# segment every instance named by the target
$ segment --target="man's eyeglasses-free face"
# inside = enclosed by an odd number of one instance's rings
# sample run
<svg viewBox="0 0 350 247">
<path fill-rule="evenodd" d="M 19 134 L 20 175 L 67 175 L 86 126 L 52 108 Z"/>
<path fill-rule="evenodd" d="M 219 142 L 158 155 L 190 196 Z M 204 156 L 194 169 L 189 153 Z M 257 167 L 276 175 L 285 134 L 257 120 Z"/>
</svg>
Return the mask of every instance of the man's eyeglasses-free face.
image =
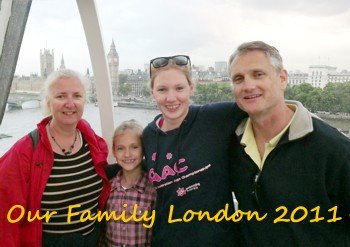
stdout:
<svg viewBox="0 0 350 247">
<path fill-rule="evenodd" d="M 172 60 L 176 65 L 181 66 L 187 66 L 189 63 L 190 67 L 191 65 L 190 57 L 186 55 L 174 55 L 176 56 L 162 57 L 158 57 L 151 60 L 150 61 L 150 76 L 151 74 L 151 69 L 153 65 L 153 68 L 159 68 L 167 66 L 170 60 Z"/>
</svg>

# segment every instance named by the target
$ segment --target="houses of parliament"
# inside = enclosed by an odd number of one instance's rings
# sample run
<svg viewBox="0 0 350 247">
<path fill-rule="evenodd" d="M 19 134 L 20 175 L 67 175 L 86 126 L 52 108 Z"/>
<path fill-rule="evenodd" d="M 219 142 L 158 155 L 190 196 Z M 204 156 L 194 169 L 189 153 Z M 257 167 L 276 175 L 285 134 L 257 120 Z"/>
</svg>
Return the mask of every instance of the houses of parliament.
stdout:
<svg viewBox="0 0 350 247">
<path fill-rule="evenodd" d="M 40 51 L 40 75 L 36 74 L 32 74 L 28 76 L 20 76 L 15 75 L 12 84 L 10 93 L 21 91 L 40 92 L 47 77 L 56 69 L 62 69 L 66 68 L 63 56 L 62 54 L 60 65 L 58 68 L 55 67 L 55 57 L 54 50 L 46 49 L 46 48 Z M 119 58 L 114 41 L 112 40 L 109 51 L 107 55 L 107 60 L 109 68 L 110 78 L 112 89 L 114 99 L 115 98 L 119 89 Z M 96 93 L 95 86 L 94 78 L 90 74 L 89 69 L 87 69 L 85 76 L 89 84 L 88 89 L 88 93 L 90 98 L 94 99 Z"/>
</svg>

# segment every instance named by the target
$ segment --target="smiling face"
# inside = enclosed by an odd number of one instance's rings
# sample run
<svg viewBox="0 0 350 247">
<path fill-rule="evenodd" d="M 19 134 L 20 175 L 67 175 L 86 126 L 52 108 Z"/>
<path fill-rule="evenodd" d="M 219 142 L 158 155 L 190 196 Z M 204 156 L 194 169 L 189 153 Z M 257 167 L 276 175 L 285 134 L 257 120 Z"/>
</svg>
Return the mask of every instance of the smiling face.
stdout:
<svg viewBox="0 0 350 247">
<path fill-rule="evenodd" d="M 77 78 L 71 77 L 58 79 L 56 82 L 54 82 L 49 91 L 47 102 L 48 108 L 50 109 L 52 116 L 52 122 L 59 125 L 64 126 L 70 125 L 75 126 L 81 118 L 83 114 L 84 107 L 85 101 L 85 93 L 84 88 L 81 83 Z"/>
<path fill-rule="evenodd" d="M 159 109 L 162 113 L 164 120 L 164 124 L 172 127 L 168 130 L 176 128 L 180 126 L 182 122 L 185 118 L 189 110 L 190 98 L 193 94 L 193 85 L 190 86 L 188 81 L 185 75 L 182 71 L 177 69 L 173 68 L 161 71 L 154 79 L 154 84 L 152 90 L 152 94 L 156 102 Z"/>
<path fill-rule="evenodd" d="M 277 71 L 271 64 L 267 56 L 264 52 L 257 50 L 253 50 L 239 56 L 231 63 L 231 77 L 233 84 L 233 92 L 237 103 L 240 108 L 248 113 L 252 117 L 273 113 L 277 106 L 284 103 L 284 91 L 287 85 L 287 72 L 284 70 Z"/>
<path fill-rule="evenodd" d="M 138 133 L 134 130 L 130 129 L 127 129 L 122 132 L 116 135 L 113 140 L 114 142 L 113 152 L 115 159 L 116 157 L 117 162 L 122 168 L 124 172 L 130 172 L 137 171 L 141 170 L 141 162 L 143 157 L 141 139 Z"/>
</svg>

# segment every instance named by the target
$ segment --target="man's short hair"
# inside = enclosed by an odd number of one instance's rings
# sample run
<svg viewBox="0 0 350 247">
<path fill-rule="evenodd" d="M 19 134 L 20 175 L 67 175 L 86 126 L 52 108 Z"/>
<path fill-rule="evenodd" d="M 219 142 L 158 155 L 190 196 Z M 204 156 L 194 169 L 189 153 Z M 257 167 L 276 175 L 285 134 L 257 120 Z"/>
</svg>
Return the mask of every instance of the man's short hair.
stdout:
<svg viewBox="0 0 350 247">
<path fill-rule="evenodd" d="M 229 76 L 231 76 L 231 65 L 235 59 L 241 55 L 251 51 L 258 50 L 264 52 L 267 56 L 271 64 L 276 70 L 277 71 L 279 71 L 283 69 L 283 62 L 282 58 L 279 53 L 279 52 L 276 48 L 261 41 L 252 41 L 250 42 L 242 43 L 230 57 L 229 60 L 229 69 L 228 67 Z"/>
</svg>

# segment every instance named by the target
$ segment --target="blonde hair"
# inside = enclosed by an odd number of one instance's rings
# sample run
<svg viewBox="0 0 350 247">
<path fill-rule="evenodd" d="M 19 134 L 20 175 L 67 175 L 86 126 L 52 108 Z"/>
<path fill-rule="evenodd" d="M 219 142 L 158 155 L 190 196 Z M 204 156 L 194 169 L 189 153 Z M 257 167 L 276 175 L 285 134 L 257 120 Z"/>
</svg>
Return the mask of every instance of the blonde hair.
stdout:
<svg viewBox="0 0 350 247">
<path fill-rule="evenodd" d="M 44 86 L 42 92 L 42 106 L 44 115 L 50 115 L 52 114 L 50 108 L 48 107 L 48 103 L 51 98 L 52 90 L 53 87 L 60 79 L 65 78 L 73 78 L 77 79 L 80 83 L 83 89 L 83 95 L 85 102 L 86 100 L 86 86 L 85 86 L 87 83 L 85 77 L 84 77 L 79 73 L 73 70 L 69 69 L 61 69 L 56 71 L 55 71 L 49 75 L 44 83 Z"/>
<path fill-rule="evenodd" d="M 131 120 L 123 121 L 115 130 L 113 136 L 113 142 L 112 146 L 114 150 L 115 146 L 115 137 L 122 134 L 127 130 L 132 130 L 141 138 L 143 130 L 143 128 L 141 124 L 137 121 L 134 119 L 129 119 Z"/>
<path fill-rule="evenodd" d="M 164 71 L 171 69 L 175 69 L 183 73 L 185 76 L 190 86 L 193 86 L 193 82 L 191 74 L 191 69 L 188 65 L 184 66 L 180 66 L 175 64 L 171 59 L 168 64 L 166 66 L 158 68 L 153 68 L 155 67 L 151 66 L 151 70 L 150 72 L 151 76 L 150 81 L 150 88 L 153 89 L 154 85 L 155 78 L 159 75 L 158 74 Z"/>
</svg>

